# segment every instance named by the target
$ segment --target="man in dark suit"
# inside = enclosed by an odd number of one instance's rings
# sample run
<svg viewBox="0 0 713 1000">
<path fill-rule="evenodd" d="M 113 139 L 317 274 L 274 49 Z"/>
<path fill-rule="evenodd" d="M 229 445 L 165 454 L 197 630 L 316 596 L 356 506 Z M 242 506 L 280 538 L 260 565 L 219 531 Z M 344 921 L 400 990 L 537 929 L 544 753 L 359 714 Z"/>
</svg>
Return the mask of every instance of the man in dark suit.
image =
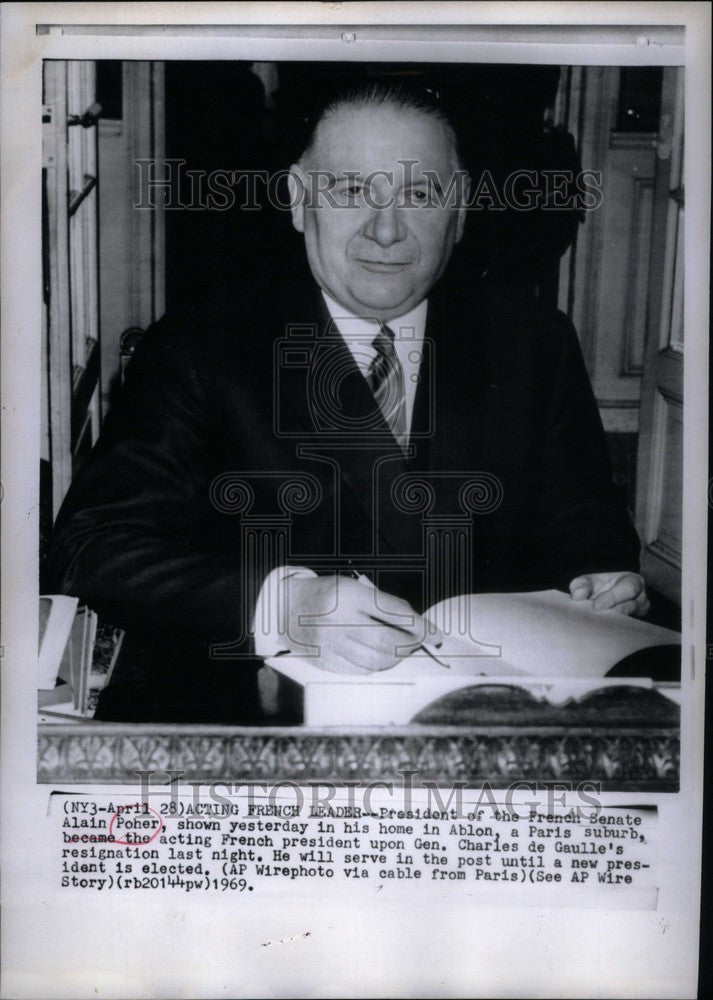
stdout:
<svg viewBox="0 0 713 1000">
<path fill-rule="evenodd" d="M 109 417 L 91 460 L 72 487 L 58 519 L 50 566 L 55 588 L 75 595 L 127 630 L 122 662 L 100 700 L 98 718 L 147 721 L 260 722 L 255 674 L 261 659 L 283 648 L 318 650 L 323 669 L 356 672 L 389 669 L 414 646 L 434 640 L 421 613 L 436 600 L 460 592 L 561 588 L 597 607 L 644 614 L 648 601 L 638 569 L 638 540 L 611 480 L 603 433 L 574 332 L 566 319 L 481 278 L 466 291 L 449 289 L 444 271 L 465 224 L 467 185 L 451 187 L 460 163 L 450 124 L 436 111 L 392 92 L 354 95 L 327 108 L 291 177 L 293 223 L 303 237 L 314 286 L 292 287 L 287 277 L 269 302 L 197 304 L 196 315 L 162 321 L 144 337 L 128 370 L 122 400 Z"/>
</svg>

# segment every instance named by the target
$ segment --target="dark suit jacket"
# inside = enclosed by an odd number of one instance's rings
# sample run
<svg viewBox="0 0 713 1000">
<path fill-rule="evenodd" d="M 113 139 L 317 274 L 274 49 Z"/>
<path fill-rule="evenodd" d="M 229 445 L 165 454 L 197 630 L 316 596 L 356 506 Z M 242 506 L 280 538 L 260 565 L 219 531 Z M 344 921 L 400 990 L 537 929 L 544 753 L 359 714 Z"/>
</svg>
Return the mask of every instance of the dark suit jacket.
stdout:
<svg viewBox="0 0 713 1000">
<path fill-rule="evenodd" d="M 75 595 L 127 631 L 122 660 L 100 701 L 97 717 L 141 721 L 260 722 L 250 626 L 258 590 L 268 570 L 289 562 L 327 572 L 340 569 L 377 570 L 379 586 L 409 599 L 419 610 L 454 592 L 565 588 L 578 573 L 638 568 L 639 542 L 611 477 L 601 424 L 573 328 L 561 314 L 548 313 L 515 292 L 482 282 L 465 297 L 442 288 L 431 291 L 423 359 L 415 401 L 409 455 L 400 453 L 347 346 L 333 329 L 317 289 L 248 307 L 217 304 L 177 319 L 164 319 L 145 335 L 129 367 L 120 403 L 111 411 L 93 455 L 72 486 L 59 517 L 49 561 L 51 588 Z"/>
</svg>

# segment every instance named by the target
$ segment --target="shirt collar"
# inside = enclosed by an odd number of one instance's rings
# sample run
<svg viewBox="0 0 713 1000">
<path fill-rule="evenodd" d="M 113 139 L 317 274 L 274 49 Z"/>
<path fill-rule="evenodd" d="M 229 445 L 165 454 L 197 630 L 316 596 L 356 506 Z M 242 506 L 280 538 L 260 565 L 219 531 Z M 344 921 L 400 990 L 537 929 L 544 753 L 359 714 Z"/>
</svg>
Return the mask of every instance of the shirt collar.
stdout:
<svg viewBox="0 0 713 1000">
<path fill-rule="evenodd" d="M 343 338 L 365 339 L 370 344 L 381 325 L 379 319 L 356 316 L 322 290 L 322 294 L 330 315 Z M 424 339 L 428 302 L 425 298 L 421 303 L 402 316 L 389 320 L 388 325 L 395 333 L 397 352 L 400 341 L 420 342 Z"/>
</svg>

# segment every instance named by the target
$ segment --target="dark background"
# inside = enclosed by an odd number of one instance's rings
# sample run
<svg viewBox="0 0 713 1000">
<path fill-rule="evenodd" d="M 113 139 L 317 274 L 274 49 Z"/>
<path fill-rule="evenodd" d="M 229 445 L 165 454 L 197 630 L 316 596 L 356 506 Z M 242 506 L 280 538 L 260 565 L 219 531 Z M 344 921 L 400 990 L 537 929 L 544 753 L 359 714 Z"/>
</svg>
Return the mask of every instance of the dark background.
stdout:
<svg viewBox="0 0 713 1000">
<path fill-rule="evenodd" d="M 285 170 L 303 151 L 312 125 L 326 101 L 361 84 L 396 84 L 437 104 L 456 127 L 464 163 L 475 181 L 486 168 L 498 183 L 515 169 L 579 170 L 573 136 L 544 122 L 546 109 L 553 108 L 562 69 L 556 66 L 286 62 L 276 63 L 279 83 L 275 95 L 267 95 L 250 62 L 166 62 L 166 154 L 186 161 L 186 169 Z M 292 229 L 288 212 L 271 209 L 264 199 L 261 211 L 167 212 L 167 302 L 170 310 L 190 298 L 196 282 L 250 288 L 258 280 L 274 281 L 276 267 L 308 275 L 300 238 Z M 460 274 L 466 282 L 486 269 L 494 276 L 530 281 L 536 294 L 556 306 L 559 258 L 574 239 L 583 214 L 576 211 L 539 211 L 473 211 L 449 269 L 452 279 Z M 618 129 L 633 131 L 656 131 L 658 124 L 662 71 L 656 68 L 622 69 Z"/>
<path fill-rule="evenodd" d="M 486 167 L 497 181 L 516 169 L 578 169 L 574 143 L 569 133 L 542 126 L 545 109 L 553 105 L 561 71 L 557 66 L 427 66 L 378 64 L 278 63 L 279 87 L 269 104 L 261 81 L 250 70 L 250 63 L 166 63 L 166 156 L 184 158 L 188 169 L 284 170 L 299 157 L 324 101 L 363 83 L 397 84 L 439 105 L 455 126 L 466 167 L 475 179 Z M 280 277 L 275 268 L 307 273 L 300 236 L 292 230 L 289 212 L 272 209 L 264 201 L 260 212 L 241 212 L 238 206 L 223 212 L 167 212 L 167 304 L 178 308 L 199 280 L 205 287 L 252 287 L 256 280 Z M 450 267 L 451 278 L 460 270 L 465 281 L 484 271 L 531 281 L 540 295 L 556 303 L 558 259 L 574 237 L 580 216 L 575 212 L 508 212 L 471 212 L 463 241 L 458 247 Z"/>
</svg>

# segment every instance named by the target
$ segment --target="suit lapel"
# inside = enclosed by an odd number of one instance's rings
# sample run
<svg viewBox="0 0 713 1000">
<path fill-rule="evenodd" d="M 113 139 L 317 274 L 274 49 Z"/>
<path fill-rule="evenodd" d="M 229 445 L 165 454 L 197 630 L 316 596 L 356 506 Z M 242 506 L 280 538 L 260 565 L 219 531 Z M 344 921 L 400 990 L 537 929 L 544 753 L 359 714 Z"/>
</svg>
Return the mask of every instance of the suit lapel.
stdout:
<svg viewBox="0 0 713 1000">
<path fill-rule="evenodd" d="M 484 408 L 493 389 L 488 380 L 489 363 L 485 347 L 486 341 L 481 308 L 475 295 L 465 297 L 462 291 L 456 292 L 441 285 L 432 295 L 429 305 L 427 336 L 430 349 L 432 370 L 430 380 L 432 420 L 432 433 L 428 439 L 428 467 L 435 472 L 467 472 L 482 471 L 484 441 L 482 432 Z M 427 405 L 422 401 L 419 419 L 424 419 Z M 458 302 L 458 316 L 454 317 L 453 302 Z"/>
<path fill-rule="evenodd" d="M 352 353 L 331 317 L 319 289 L 315 289 L 316 294 L 299 307 L 293 302 L 285 314 L 292 317 L 286 328 L 288 333 L 276 343 L 276 363 L 278 379 L 279 406 L 288 407 L 300 430 L 321 439 L 345 442 L 358 440 L 393 439 L 388 425 L 381 414 L 370 389 L 355 361 Z"/>
<path fill-rule="evenodd" d="M 278 406 L 281 412 L 290 413 L 291 437 L 312 455 L 320 455 L 337 466 L 340 485 L 341 538 L 358 539 L 365 555 L 383 551 L 402 552 L 407 543 L 402 517 L 391 501 L 391 482 L 408 470 L 409 466 L 348 346 L 333 321 L 320 292 L 315 288 L 316 295 L 300 308 L 293 301 L 285 314 L 293 317 L 287 334 L 277 346 L 278 384 Z M 354 524 L 349 523 L 355 511 L 361 512 Z M 375 524 L 378 529 L 378 540 L 369 528 Z"/>
<path fill-rule="evenodd" d="M 431 293 L 420 378 L 414 402 L 409 457 L 404 456 L 378 409 L 373 396 L 348 347 L 333 322 L 318 288 L 300 309 L 293 299 L 285 315 L 292 317 L 291 329 L 297 333 L 282 338 L 294 355 L 280 373 L 280 406 L 291 414 L 294 441 L 330 459 L 339 469 L 342 530 L 347 533 L 350 511 L 359 511 L 362 523 L 377 524 L 379 552 L 398 554 L 415 551 L 421 532 L 421 519 L 407 514 L 392 501 L 391 486 L 401 475 L 482 471 L 488 465 L 487 446 L 482 433 L 484 408 L 498 387 L 489 385 L 482 315 L 475 298 L 466 305 L 461 293 L 457 322 L 445 303 L 454 299 L 441 287 Z M 439 497 L 448 507 L 453 498 Z"/>
<path fill-rule="evenodd" d="M 343 520 L 349 516 L 349 508 L 356 504 L 361 510 L 372 530 L 366 545 L 369 554 L 408 552 L 408 539 L 404 532 L 403 518 L 394 506 L 391 496 L 391 483 L 408 469 L 407 461 L 387 422 L 383 417 L 373 394 L 355 361 L 351 350 L 337 329 L 320 294 L 323 308 L 321 344 L 330 358 L 327 366 L 322 362 L 321 371 L 336 372 L 340 380 L 339 405 L 339 423 L 343 417 L 343 430 L 335 434 L 335 447 L 340 443 L 339 464 L 344 493 L 342 507 Z M 343 535 L 348 533 L 348 526 L 342 524 Z"/>
</svg>

